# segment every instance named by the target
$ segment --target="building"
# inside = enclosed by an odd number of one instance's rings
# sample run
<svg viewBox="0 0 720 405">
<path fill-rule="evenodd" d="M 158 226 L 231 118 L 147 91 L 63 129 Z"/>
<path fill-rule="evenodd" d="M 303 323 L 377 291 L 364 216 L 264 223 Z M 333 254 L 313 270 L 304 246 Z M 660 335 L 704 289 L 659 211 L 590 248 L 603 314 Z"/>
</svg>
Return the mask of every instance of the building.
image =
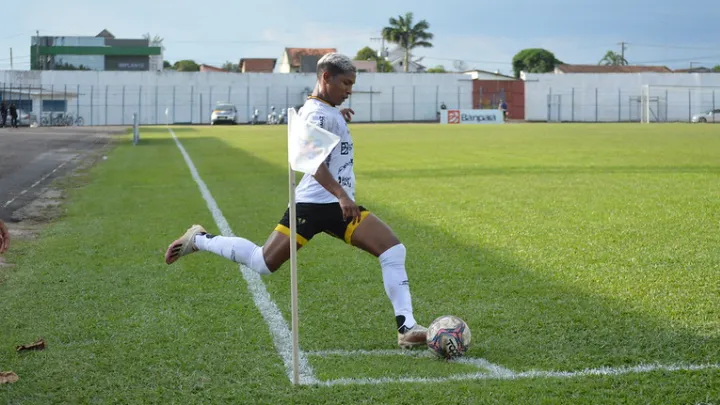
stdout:
<svg viewBox="0 0 720 405">
<path fill-rule="evenodd" d="M 377 61 L 371 60 L 353 60 L 352 63 L 357 69 L 358 73 L 377 73 Z"/>
<path fill-rule="evenodd" d="M 241 74 L 242 73 L 272 73 L 276 66 L 277 59 L 273 58 L 242 58 L 239 64 Z"/>
<path fill-rule="evenodd" d="M 475 69 L 462 72 L 470 76 L 472 80 L 481 80 L 510 81 L 519 80 L 513 76 L 504 75 L 499 73 L 499 71 L 493 72 L 482 70 Z"/>
<path fill-rule="evenodd" d="M 151 44 L 149 39 L 118 39 L 106 29 L 95 36 L 33 36 L 31 42 L 31 70 L 83 70 L 106 71 L 159 71 L 163 69 L 162 46 L 156 43 Z"/>
<path fill-rule="evenodd" d="M 199 71 L 202 72 L 228 72 L 228 70 L 205 64 L 200 64 L 199 67 Z"/>
<path fill-rule="evenodd" d="M 511 76 L 501 74 L 498 72 L 493 72 L 475 69 L 463 72 L 472 79 L 473 85 L 473 109 L 497 109 L 501 102 L 505 101 L 508 107 L 508 119 L 519 120 L 523 120 L 525 115 L 525 85 L 524 81 Z"/>
<path fill-rule="evenodd" d="M 555 67 L 554 72 L 556 74 L 579 73 L 589 74 L 604 73 L 670 73 L 673 71 L 665 66 L 648 66 L 626 65 L 582 65 L 560 64 Z"/>
<path fill-rule="evenodd" d="M 720 73 L 720 71 L 716 71 L 710 68 L 701 66 L 699 67 L 695 67 L 688 69 L 677 69 L 673 71 L 676 73 Z"/>
<path fill-rule="evenodd" d="M 387 58 L 388 62 L 391 64 L 395 72 L 405 72 L 404 68 L 404 64 L 405 52 L 404 48 L 397 46 L 393 50 L 389 51 Z M 426 67 L 419 63 L 422 59 L 422 57 L 413 60 L 412 52 L 409 56 L 409 64 L 408 73 L 419 73 L 424 72 L 428 69 Z"/>
<path fill-rule="evenodd" d="M 285 48 L 281 58 L 281 61 L 278 69 L 279 73 L 315 73 L 316 71 L 317 63 L 322 56 L 328 53 L 338 52 L 335 48 Z"/>
</svg>

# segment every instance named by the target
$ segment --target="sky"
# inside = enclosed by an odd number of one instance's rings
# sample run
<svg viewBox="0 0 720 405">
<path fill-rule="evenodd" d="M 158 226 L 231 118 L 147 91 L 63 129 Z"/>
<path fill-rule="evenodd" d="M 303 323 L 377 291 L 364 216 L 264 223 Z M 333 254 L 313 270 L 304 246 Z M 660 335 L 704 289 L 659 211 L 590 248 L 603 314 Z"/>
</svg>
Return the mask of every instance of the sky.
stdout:
<svg viewBox="0 0 720 405">
<path fill-rule="evenodd" d="M 285 47 L 332 47 L 351 56 L 366 45 L 378 50 L 382 42 L 375 40 L 390 18 L 412 10 L 417 21 L 424 19 L 429 23 L 433 47 L 417 49 L 414 53 L 428 68 L 440 65 L 452 70 L 454 61 L 463 60 L 466 67 L 512 74 L 511 58 L 522 49 L 539 47 L 551 50 L 562 62 L 577 64 L 597 64 L 608 50 L 621 51 L 621 41 L 626 43 L 625 57 L 631 64 L 664 65 L 674 69 L 720 65 L 720 2 L 716 0 L 697 0 L 687 3 L 664 0 L 526 0 L 486 1 L 368 0 L 349 2 L 272 0 L 268 1 L 126 0 L 119 2 L 94 0 L 35 1 L 10 17 L 3 11 L 0 15 L 0 69 L 10 69 L 10 47 L 13 53 L 13 68 L 28 70 L 31 37 L 37 31 L 44 36 L 93 36 L 106 28 L 118 38 L 138 38 L 147 33 L 164 38 L 164 60 L 192 59 L 199 63 L 219 66 L 228 60 L 236 63 L 243 57 L 280 58 Z"/>
</svg>

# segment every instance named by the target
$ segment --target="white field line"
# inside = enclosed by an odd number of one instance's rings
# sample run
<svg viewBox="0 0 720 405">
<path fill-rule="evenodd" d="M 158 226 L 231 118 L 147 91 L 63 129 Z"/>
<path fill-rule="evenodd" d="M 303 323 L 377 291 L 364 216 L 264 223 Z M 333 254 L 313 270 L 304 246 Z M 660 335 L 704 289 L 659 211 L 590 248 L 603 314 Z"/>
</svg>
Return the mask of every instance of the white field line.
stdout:
<svg viewBox="0 0 720 405">
<path fill-rule="evenodd" d="M 453 381 L 476 380 L 506 380 L 544 378 L 574 378 L 592 376 L 613 376 L 642 373 L 657 371 L 693 371 L 713 369 L 720 369 L 720 363 L 696 364 L 684 364 L 678 363 L 666 365 L 660 364 L 642 364 L 634 366 L 592 368 L 576 371 L 556 371 L 534 370 L 516 372 L 493 363 L 481 358 L 471 358 L 465 357 L 453 361 L 462 364 L 468 364 L 487 370 L 483 372 L 459 374 L 441 377 L 394 377 L 372 378 L 345 378 L 323 381 L 315 384 L 321 386 L 352 385 L 374 385 L 390 383 L 439 383 Z M 309 351 L 304 353 L 308 356 L 317 356 L 321 357 L 336 356 L 404 356 L 420 358 L 433 358 L 432 354 L 427 351 L 383 350 L 327 350 L 325 351 Z"/>
<path fill-rule="evenodd" d="M 251 293 L 255 304 L 261 313 L 269 327 L 275 347 L 284 362 L 286 373 L 290 381 L 293 382 L 292 357 L 292 336 L 289 328 L 279 309 L 270 296 L 259 274 L 241 264 L 240 269 Z M 168 127 L 169 131 L 182 154 L 190 171 L 200 190 L 215 221 L 223 236 L 235 236 L 217 204 L 206 185 L 200 176 L 194 164 L 172 129 Z M 304 354 L 300 349 L 299 358 L 300 384 L 314 384 L 318 382 Z"/>
<path fill-rule="evenodd" d="M 320 357 L 339 356 L 353 357 L 364 356 L 401 356 L 421 358 L 435 358 L 434 354 L 428 350 L 384 350 L 340 350 L 308 351 L 304 353 L 309 357 L 314 356 Z M 513 371 L 496 364 L 490 362 L 483 358 L 476 358 L 464 357 L 451 361 L 457 363 L 471 365 L 485 370 L 492 375 L 503 376 L 508 376 L 516 374 Z"/>
<path fill-rule="evenodd" d="M 372 378 L 345 378 L 323 381 L 317 379 L 307 360 L 307 356 L 360 356 L 364 355 L 377 356 L 390 356 L 433 357 L 428 351 L 388 350 L 328 350 L 324 351 L 304 352 L 300 350 L 300 384 L 305 385 L 331 386 L 342 385 L 373 385 L 391 383 L 439 383 L 451 381 L 476 380 L 498 380 L 544 378 L 572 378 L 590 376 L 610 376 L 657 371 L 693 371 L 711 369 L 720 369 L 720 363 L 695 364 L 641 364 L 636 366 L 595 368 L 576 371 L 554 371 L 534 370 L 515 372 L 481 358 L 463 358 L 454 361 L 464 364 L 470 364 L 487 370 L 487 372 L 470 373 L 439 377 L 394 377 Z M 291 332 L 276 304 L 272 300 L 259 274 L 240 264 L 240 269 L 253 296 L 254 301 L 268 325 L 276 348 L 283 360 L 288 378 L 292 382 L 292 341 Z M 223 236 L 234 236 L 228 223 L 206 185 L 200 177 L 195 166 L 174 132 L 168 127 L 171 134 L 183 156 L 194 180 L 196 181 L 212 215 Z"/>
<path fill-rule="evenodd" d="M 50 172 L 46 174 L 27 188 L 23 190 L 17 195 L 8 201 L 3 205 L 3 209 L 12 203 L 19 197 L 25 194 L 31 189 L 35 187 L 50 176 L 72 160 L 72 158 L 63 162 Z"/>
</svg>

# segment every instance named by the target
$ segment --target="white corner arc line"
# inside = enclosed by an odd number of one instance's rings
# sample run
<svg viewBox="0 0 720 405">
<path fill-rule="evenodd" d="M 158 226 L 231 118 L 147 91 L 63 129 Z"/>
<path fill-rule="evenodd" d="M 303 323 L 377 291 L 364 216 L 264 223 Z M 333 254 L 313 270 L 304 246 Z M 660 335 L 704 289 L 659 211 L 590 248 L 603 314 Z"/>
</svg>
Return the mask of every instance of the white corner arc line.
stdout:
<svg viewBox="0 0 720 405">
<path fill-rule="evenodd" d="M 240 269 L 251 293 L 255 304 L 268 325 L 272 336 L 274 345 L 283 360 L 287 376 L 291 382 L 293 381 L 292 360 L 292 335 L 287 323 L 279 309 L 270 296 L 259 274 L 241 264 Z M 193 178 L 197 184 L 204 199 L 215 221 L 223 236 L 235 236 L 227 221 L 206 185 L 200 176 L 193 162 L 172 129 L 168 127 L 170 133 L 184 158 Z M 304 353 L 300 349 L 299 358 L 300 384 L 314 384 L 319 383 Z"/>
<path fill-rule="evenodd" d="M 641 373 L 656 371 L 697 371 L 715 369 L 720 369 L 720 363 L 712 363 L 710 364 L 674 364 L 670 365 L 652 364 L 644 364 L 628 367 L 588 369 L 577 371 L 550 371 L 534 370 L 506 375 L 491 373 L 478 373 L 460 374 L 441 377 L 402 377 L 396 378 L 392 377 L 374 378 L 345 378 L 323 381 L 315 384 L 325 387 L 355 385 L 375 385 L 391 383 L 440 383 L 452 381 L 479 380 L 512 380 L 542 378 L 572 378 L 592 376 L 617 376 L 626 374 Z"/>
</svg>

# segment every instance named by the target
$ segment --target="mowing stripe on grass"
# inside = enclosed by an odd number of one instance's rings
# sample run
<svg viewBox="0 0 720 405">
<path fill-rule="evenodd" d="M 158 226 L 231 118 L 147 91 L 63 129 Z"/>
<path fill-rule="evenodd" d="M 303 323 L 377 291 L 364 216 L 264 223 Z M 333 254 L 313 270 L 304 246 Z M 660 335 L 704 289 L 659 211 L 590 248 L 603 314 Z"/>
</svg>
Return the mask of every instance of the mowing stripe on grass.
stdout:
<svg viewBox="0 0 720 405">
<path fill-rule="evenodd" d="M 275 347 L 284 362 L 286 373 L 291 382 L 293 381 L 292 356 L 292 341 L 291 332 L 279 309 L 270 296 L 259 274 L 241 264 L 240 269 L 251 293 L 255 304 L 261 313 L 269 327 Z M 198 185 L 201 193 L 215 221 L 223 236 L 235 236 L 232 231 L 227 221 L 206 185 L 200 176 L 193 162 L 172 129 L 167 127 L 184 158 L 193 178 Z M 300 349 L 299 354 L 300 384 L 313 384 L 318 382 L 304 354 Z"/>
</svg>

